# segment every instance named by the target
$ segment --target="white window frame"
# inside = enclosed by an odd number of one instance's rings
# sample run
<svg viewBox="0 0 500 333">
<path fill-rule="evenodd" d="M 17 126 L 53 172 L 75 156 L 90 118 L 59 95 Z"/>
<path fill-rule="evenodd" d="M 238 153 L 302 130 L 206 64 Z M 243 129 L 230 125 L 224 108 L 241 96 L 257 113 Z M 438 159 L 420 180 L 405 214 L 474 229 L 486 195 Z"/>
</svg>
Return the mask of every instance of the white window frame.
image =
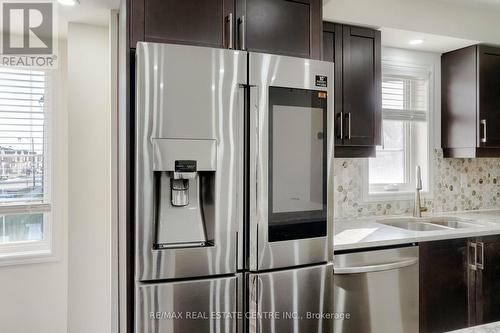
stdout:
<svg viewBox="0 0 500 333">
<path fill-rule="evenodd" d="M 382 66 L 383 68 L 401 72 L 407 75 L 421 75 L 426 72 L 428 79 L 427 124 L 427 168 L 428 172 L 427 189 L 421 192 L 422 199 L 432 199 L 434 188 L 433 180 L 435 171 L 434 169 L 433 156 L 435 129 L 435 71 L 433 65 L 426 65 L 403 63 L 390 60 L 382 60 Z M 415 171 L 410 167 L 410 175 L 405 175 L 411 182 L 405 186 L 402 186 L 395 191 L 390 191 L 384 190 L 385 184 L 377 185 L 370 185 L 369 180 L 369 159 L 364 159 L 362 163 L 362 193 L 364 202 L 399 201 L 413 199 L 415 189 L 413 185 L 414 183 Z M 405 163 L 412 163 L 417 159 L 416 154 L 416 150 L 411 148 L 411 141 L 405 144 L 408 149 L 406 151 Z M 409 137 L 410 133 L 409 126 L 405 126 L 406 136 L 404 137 Z M 382 121 L 385 119 L 382 114 Z"/>
<path fill-rule="evenodd" d="M 56 107 L 54 90 L 55 76 L 53 70 L 35 69 L 38 71 L 44 71 L 47 82 L 45 93 L 45 99 L 44 112 L 44 195 L 43 203 L 30 203 L 0 204 L 0 215 L 19 214 L 43 214 L 43 240 L 31 240 L 0 244 L 0 266 L 31 263 L 54 261 L 58 260 L 54 252 L 55 246 L 52 205 L 52 191 L 54 184 L 52 174 L 53 148 L 54 108 Z"/>
</svg>

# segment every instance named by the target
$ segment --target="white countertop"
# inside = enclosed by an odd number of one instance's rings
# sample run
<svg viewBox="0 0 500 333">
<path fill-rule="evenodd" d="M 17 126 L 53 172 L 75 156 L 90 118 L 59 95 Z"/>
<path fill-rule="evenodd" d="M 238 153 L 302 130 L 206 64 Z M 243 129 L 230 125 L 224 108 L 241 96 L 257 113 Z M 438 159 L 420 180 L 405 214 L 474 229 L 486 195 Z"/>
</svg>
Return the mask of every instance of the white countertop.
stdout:
<svg viewBox="0 0 500 333">
<path fill-rule="evenodd" d="M 492 323 L 486 324 L 467 328 L 453 331 L 449 332 L 450 333 L 496 333 L 500 332 L 500 322 L 494 322 Z"/>
<path fill-rule="evenodd" d="M 451 217 L 470 221 L 477 226 L 470 228 L 449 229 L 426 231 L 414 231 L 377 223 L 377 221 L 391 219 L 399 219 L 411 216 L 381 216 L 365 217 L 353 219 L 336 219 L 334 222 L 334 249 L 335 251 L 403 244 L 436 240 L 473 237 L 500 234 L 500 210 L 483 210 L 479 211 L 475 211 L 444 213 L 424 215 L 424 217 Z"/>
</svg>

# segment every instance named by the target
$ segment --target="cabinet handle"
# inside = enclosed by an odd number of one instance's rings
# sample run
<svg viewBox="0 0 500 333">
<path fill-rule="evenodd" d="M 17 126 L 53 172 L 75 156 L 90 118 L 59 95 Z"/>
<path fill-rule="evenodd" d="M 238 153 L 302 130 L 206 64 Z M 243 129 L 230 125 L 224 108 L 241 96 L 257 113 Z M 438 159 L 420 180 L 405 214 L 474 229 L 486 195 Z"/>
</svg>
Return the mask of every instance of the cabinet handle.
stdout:
<svg viewBox="0 0 500 333">
<path fill-rule="evenodd" d="M 341 112 L 337 114 L 338 122 L 339 129 L 339 133 L 337 137 L 340 139 L 343 139 L 343 112 Z"/>
<path fill-rule="evenodd" d="M 484 243 L 482 242 L 478 242 L 477 244 L 479 248 L 480 253 L 479 254 L 480 259 L 480 263 L 476 263 L 477 269 L 484 270 Z"/>
<path fill-rule="evenodd" d="M 470 244 L 469 242 L 469 247 L 473 248 L 474 252 L 473 260 L 473 264 L 470 264 L 470 268 L 475 271 L 477 270 L 477 244 L 473 242 L 471 242 Z"/>
<path fill-rule="evenodd" d="M 229 40 L 228 47 L 229 49 L 233 49 L 233 13 L 229 13 L 225 20 L 228 25 L 229 23 Z"/>
<path fill-rule="evenodd" d="M 239 18 L 239 27 L 240 41 L 240 45 L 239 45 L 241 50 L 246 50 L 246 27 L 245 16 L 241 16 L 241 18 Z"/>
<path fill-rule="evenodd" d="M 480 122 L 483 127 L 483 137 L 481 138 L 481 142 L 484 143 L 488 142 L 487 141 L 487 121 L 486 119 L 482 119 Z"/>
<path fill-rule="evenodd" d="M 351 119 L 352 117 L 351 112 L 349 112 L 346 114 L 346 118 L 348 122 L 348 132 L 346 138 L 350 140 L 351 138 L 351 123 L 352 123 Z"/>
</svg>

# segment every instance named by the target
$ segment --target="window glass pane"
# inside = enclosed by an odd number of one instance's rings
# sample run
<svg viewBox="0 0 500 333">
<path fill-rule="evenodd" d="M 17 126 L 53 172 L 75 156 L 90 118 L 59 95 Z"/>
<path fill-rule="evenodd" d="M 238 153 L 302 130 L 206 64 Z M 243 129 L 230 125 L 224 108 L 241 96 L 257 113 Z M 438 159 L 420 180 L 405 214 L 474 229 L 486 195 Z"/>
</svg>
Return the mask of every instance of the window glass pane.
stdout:
<svg viewBox="0 0 500 333">
<path fill-rule="evenodd" d="M 43 213 L 39 213 L 35 214 L 22 214 L 4 215 L 0 216 L 0 244 L 19 242 L 24 241 L 34 241 L 43 240 Z"/>
<path fill-rule="evenodd" d="M 428 136 L 428 129 L 427 122 L 420 122 L 416 121 L 411 123 L 411 128 L 412 154 L 414 161 L 414 166 L 419 165 L 421 168 L 422 181 L 423 185 L 423 190 L 425 191 L 429 190 L 429 166 L 428 161 L 429 157 Z"/>
<path fill-rule="evenodd" d="M 393 150 L 403 150 L 405 145 L 404 128 L 404 122 L 400 121 L 393 121 L 387 120 L 383 122 L 383 147 L 379 147 L 379 150 L 386 150 L 384 151 Z"/>
<path fill-rule="evenodd" d="M 383 121 L 383 140 L 384 146 L 377 149 L 377 157 L 369 160 L 369 178 L 370 184 L 398 184 L 405 183 L 405 124 L 401 121 Z"/>
<path fill-rule="evenodd" d="M 24 202 L 42 202 L 44 190 L 44 144 L 45 116 L 44 107 L 46 87 L 46 74 L 42 71 L 4 68 L 0 68 L 0 204 L 4 204 Z"/>
</svg>

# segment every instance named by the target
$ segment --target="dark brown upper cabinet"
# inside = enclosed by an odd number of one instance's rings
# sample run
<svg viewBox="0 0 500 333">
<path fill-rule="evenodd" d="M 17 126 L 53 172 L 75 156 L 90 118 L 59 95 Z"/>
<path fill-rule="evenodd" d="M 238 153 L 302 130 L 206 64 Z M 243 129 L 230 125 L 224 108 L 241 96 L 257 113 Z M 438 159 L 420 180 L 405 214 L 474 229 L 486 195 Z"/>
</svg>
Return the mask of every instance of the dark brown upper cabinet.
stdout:
<svg viewBox="0 0 500 333">
<path fill-rule="evenodd" d="M 206 0 L 202 1 L 186 0 L 182 1 L 174 0 L 131 0 L 130 35 L 130 44 L 133 49 L 138 41 L 186 44 L 222 48 L 229 48 L 315 59 L 320 59 L 321 55 L 322 17 L 322 0 Z"/>
<path fill-rule="evenodd" d="M 335 128 L 336 138 L 335 157 L 374 157 L 376 152 L 376 146 L 381 144 L 381 48 L 380 31 L 366 28 L 323 22 L 323 60 L 335 62 L 335 117 L 336 121 Z"/>
<path fill-rule="evenodd" d="M 131 0 L 130 32 L 131 47 L 135 48 L 138 41 L 144 41 L 164 43 L 175 43 L 224 48 L 229 48 L 233 46 L 234 38 L 234 0 L 205 0 L 201 1 L 189 0 L 180 1 L 176 0 Z"/>
<path fill-rule="evenodd" d="M 469 47 L 442 54 L 442 146 L 445 157 L 500 157 L 500 48 L 481 45 L 474 45 Z"/>
<path fill-rule="evenodd" d="M 294 1 L 284 0 L 236 0 L 236 44 L 239 49 L 257 52 L 268 53 L 315 59 L 320 59 L 321 53 L 322 9 L 322 0 L 298 0 Z"/>
</svg>

